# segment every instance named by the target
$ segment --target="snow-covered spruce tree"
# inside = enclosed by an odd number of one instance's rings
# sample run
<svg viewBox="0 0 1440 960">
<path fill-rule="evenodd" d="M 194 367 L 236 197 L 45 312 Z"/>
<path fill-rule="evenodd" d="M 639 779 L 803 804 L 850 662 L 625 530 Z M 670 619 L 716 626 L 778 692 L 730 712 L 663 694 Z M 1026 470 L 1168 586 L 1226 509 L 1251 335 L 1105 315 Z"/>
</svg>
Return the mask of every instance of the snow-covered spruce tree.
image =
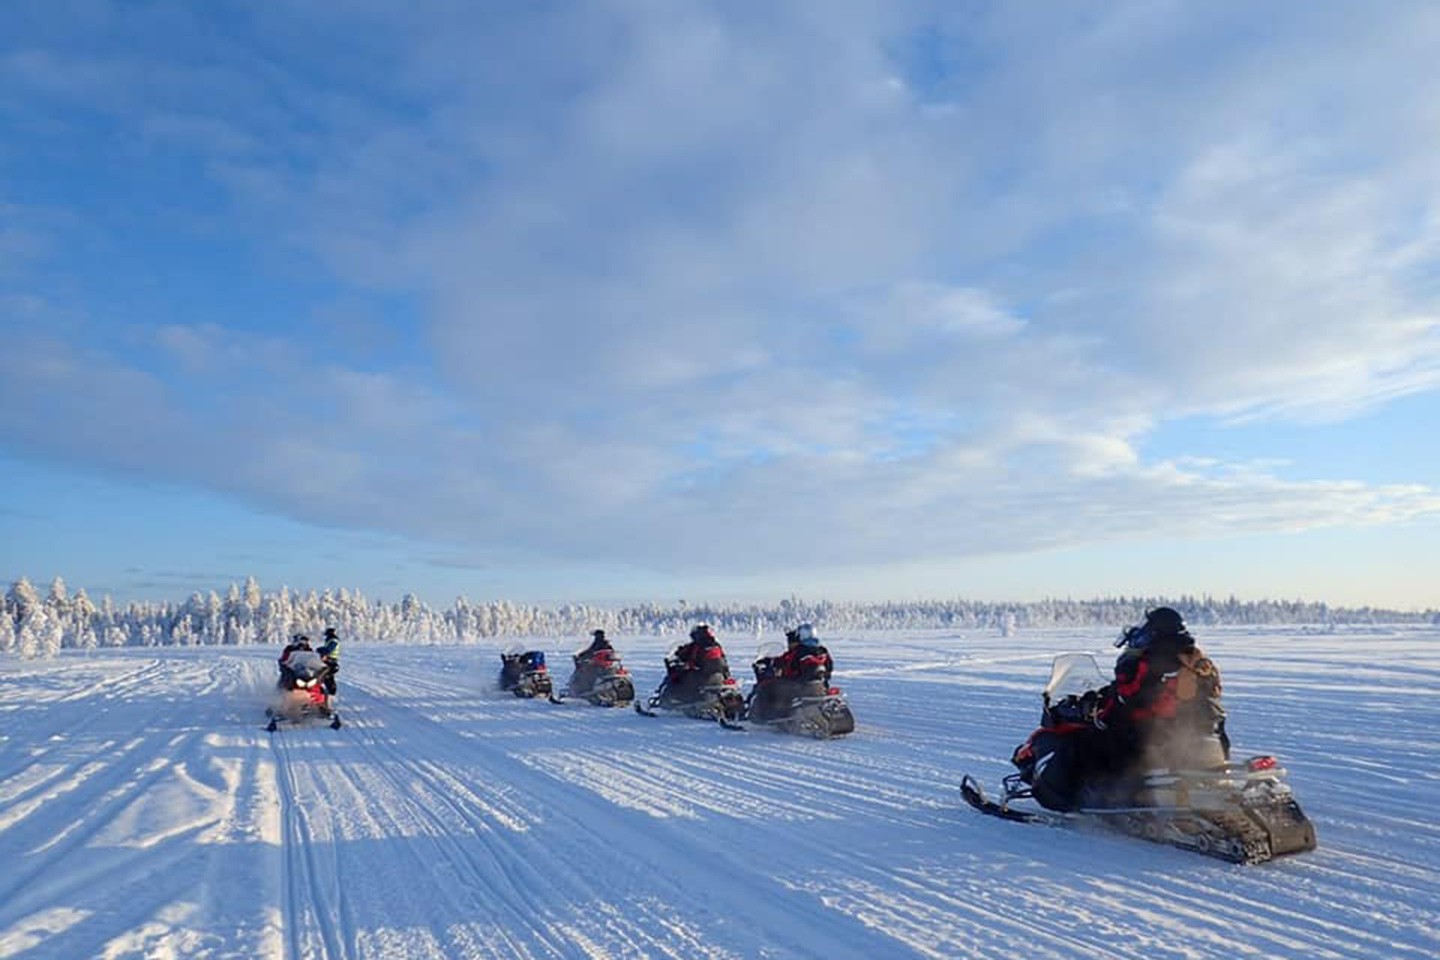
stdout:
<svg viewBox="0 0 1440 960">
<path fill-rule="evenodd" d="M 84 650 L 94 650 L 99 644 L 99 612 L 84 589 L 80 587 L 71 600 L 65 630 L 66 636 L 63 642 L 68 646 Z"/>
<path fill-rule="evenodd" d="M 5 602 L 13 630 L 12 651 L 22 657 L 33 657 L 38 655 L 41 643 L 39 633 L 47 628 L 43 604 L 37 591 L 27 578 L 21 577 L 13 583 L 7 592 Z"/>
<path fill-rule="evenodd" d="M 0 656 L 13 655 L 16 651 L 16 634 L 15 625 L 7 606 L 0 616 Z"/>
<path fill-rule="evenodd" d="M 18 626 L 22 619 L 29 614 L 30 610 L 41 603 L 38 593 L 28 579 L 22 576 L 12 583 L 5 596 L 5 607 L 11 618 L 13 625 Z"/>
<path fill-rule="evenodd" d="M 59 653 L 64 632 L 62 622 L 43 604 L 37 603 L 30 606 L 16 628 L 16 652 L 24 658 L 52 657 Z"/>
</svg>

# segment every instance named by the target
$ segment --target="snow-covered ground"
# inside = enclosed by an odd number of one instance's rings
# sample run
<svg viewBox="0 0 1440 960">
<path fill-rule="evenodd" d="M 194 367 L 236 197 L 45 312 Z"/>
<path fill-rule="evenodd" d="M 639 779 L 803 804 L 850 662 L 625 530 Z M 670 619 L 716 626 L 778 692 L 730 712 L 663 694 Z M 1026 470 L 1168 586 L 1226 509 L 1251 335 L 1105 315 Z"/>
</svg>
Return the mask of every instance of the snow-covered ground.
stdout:
<svg viewBox="0 0 1440 960">
<path fill-rule="evenodd" d="M 1244 868 L 1110 834 L 1001 822 L 965 808 L 956 789 L 965 771 L 993 786 L 1034 721 L 1051 653 L 1072 648 L 1107 651 L 1107 632 L 891 633 L 829 639 L 859 726 L 854 735 L 827 743 L 575 704 L 523 701 L 492 691 L 500 646 L 441 648 L 348 643 L 341 677 L 345 727 L 264 731 L 262 713 L 274 674 L 274 649 L 131 650 L 0 664 L 0 957 L 153 957 L 672 957 L 1434 957 L 1440 954 L 1440 632 L 1432 628 L 1336 632 L 1260 628 L 1199 630 L 1202 645 L 1221 666 L 1237 753 L 1277 752 L 1320 836 L 1317 852 Z M 616 638 L 644 694 L 660 680 L 663 639 Z M 563 682 L 574 639 L 541 642 Z M 756 639 L 722 636 L 742 677 Z"/>
</svg>

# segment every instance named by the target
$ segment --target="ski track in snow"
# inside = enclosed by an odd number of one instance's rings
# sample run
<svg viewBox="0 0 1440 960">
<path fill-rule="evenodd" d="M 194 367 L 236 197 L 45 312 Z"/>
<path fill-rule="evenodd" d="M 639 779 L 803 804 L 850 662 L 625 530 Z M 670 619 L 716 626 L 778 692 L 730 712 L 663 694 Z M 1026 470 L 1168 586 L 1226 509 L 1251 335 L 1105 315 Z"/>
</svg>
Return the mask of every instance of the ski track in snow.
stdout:
<svg viewBox="0 0 1440 960">
<path fill-rule="evenodd" d="M 1066 830 L 982 818 L 958 800 L 958 778 L 968 771 L 993 787 L 1038 715 L 1038 692 L 1056 652 L 1091 649 L 1109 667 L 1105 631 L 1037 631 L 1004 638 L 981 632 L 899 631 L 835 637 L 830 644 L 859 725 L 854 735 L 826 742 L 631 711 L 520 700 L 493 690 L 501 643 L 443 649 L 348 643 L 338 703 L 346 725 L 261 729 L 276 670 L 272 649 L 158 649 L 68 653 L 54 662 L 0 662 L 0 958 L 404 958 L 1201 957 L 1432 957 L 1440 954 L 1440 762 L 1437 630 L 1380 628 L 1329 633 L 1269 628 L 1199 628 L 1202 645 L 1221 667 L 1236 753 L 1276 752 L 1320 837 L 1318 851 L 1256 867 L 1237 867 L 1089 828 Z M 660 681 L 664 639 L 624 638 L 619 644 L 643 697 Z M 724 638 L 737 676 L 747 680 L 752 640 Z M 545 642 L 559 684 L 568 679 L 566 640 Z"/>
</svg>

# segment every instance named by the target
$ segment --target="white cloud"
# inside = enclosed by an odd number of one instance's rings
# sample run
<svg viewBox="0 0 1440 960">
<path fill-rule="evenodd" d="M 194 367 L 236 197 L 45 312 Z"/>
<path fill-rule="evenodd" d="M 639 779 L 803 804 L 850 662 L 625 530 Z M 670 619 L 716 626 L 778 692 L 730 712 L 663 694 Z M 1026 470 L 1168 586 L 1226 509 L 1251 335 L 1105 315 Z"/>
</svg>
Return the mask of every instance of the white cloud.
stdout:
<svg viewBox="0 0 1440 960">
<path fill-rule="evenodd" d="M 299 517 L 430 537 L 706 571 L 824 561 L 854 565 L 1139 538 L 1402 522 L 1440 508 L 1430 488 L 1280 479 L 1266 466 L 1143 458 L 1146 435 L 1177 416 L 1293 423 L 1351 415 L 1440 383 L 1440 314 L 1433 283 L 1440 230 L 1433 157 L 1437 18 L 1423 6 L 1389 5 L 1358 28 L 1343 15 L 1282 6 L 1262 32 L 1242 5 L 1127 4 L 1040 11 L 1010 4 L 979 13 L 938 8 L 939 65 L 897 61 L 924 10 L 887 4 L 739 7 L 617 3 L 523 16 L 456 8 L 267 6 L 255 13 L 263 66 L 229 44 L 209 69 L 28 50 L 0 62 L 37 96 L 70 102 L 113 76 L 138 76 L 161 102 L 116 94 L 99 105 L 139 120 L 152 138 L 203 153 L 211 176 L 235 193 L 240 228 L 322 258 L 358 302 L 373 292 L 414 296 L 425 322 L 409 339 L 428 350 L 439 379 L 420 383 L 411 367 L 354 371 L 302 341 L 260 340 L 178 319 L 156 325 L 174 367 L 127 371 L 124 358 L 34 342 L 6 355 L 5 437 L 33 448 L 181 477 Z M 143 424 L 146 456 L 59 439 L 79 423 Z M 372 51 L 373 72 L 310 43 L 329 34 Z M 44 423 L 24 422 L 18 405 L 48 396 Z M 829 555 L 816 559 L 805 545 L 823 528 Z M 200 374 L 209 376 L 205 403 L 186 399 Z M 246 467 L 217 454 L 243 443 Z"/>
</svg>

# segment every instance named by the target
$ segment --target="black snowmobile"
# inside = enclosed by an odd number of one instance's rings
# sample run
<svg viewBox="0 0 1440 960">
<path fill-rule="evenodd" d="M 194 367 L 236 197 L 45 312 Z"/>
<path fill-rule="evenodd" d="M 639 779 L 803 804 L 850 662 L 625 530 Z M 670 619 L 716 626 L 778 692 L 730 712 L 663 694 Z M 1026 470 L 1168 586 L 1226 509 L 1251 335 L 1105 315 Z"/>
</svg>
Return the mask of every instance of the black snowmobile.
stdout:
<svg viewBox="0 0 1440 960">
<path fill-rule="evenodd" d="M 667 675 L 655 692 L 643 705 L 637 700 L 634 705 L 635 711 L 643 715 L 653 717 L 664 711 L 698 719 L 713 720 L 730 729 L 745 729 L 737 722 L 744 717 L 745 703 L 740 684 L 723 669 L 704 673 L 683 671 L 673 651 L 665 660 Z"/>
<path fill-rule="evenodd" d="M 502 665 L 498 682 L 501 690 L 511 692 L 518 698 L 549 697 L 552 693 L 552 682 L 546 665 L 544 651 L 526 650 L 517 646 L 508 649 L 500 654 Z"/>
<path fill-rule="evenodd" d="M 1000 798 L 991 800 L 973 777 L 965 775 L 960 789 L 965 800 L 980 812 L 1010 820 L 1058 825 L 1092 822 L 1150 841 L 1167 844 L 1235 863 L 1255 863 L 1316 848 L 1315 829 L 1301 810 L 1285 780 L 1286 772 L 1272 755 L 1258 755 L 1238 763 L 1229 761 L 1218 737 L 1166 745 L 1172 766 L 1129 765 L 1116 773 L 1113 764 L 1094 762 L 1104 752 L 1092 748 L 1105 734 L 1094 725 L 1100 689 L 1107 681 L 1092 655 L 1080 653 L 1057 656 L 1042 698 L 1041 725 L 1011 756 L 1017 771 L 1003 778 Z M 1018 800 L 1040 805 L 1040 811 Z"/>
<path fill-rule="evenodd" d="M 788 733 L 806 735 L 822 739 L 848 734 L 855 729 L 855 721 L 847 701 L 838 687 L 830 686 L 822 679 L 796 679 L 783 676 L 781 659 L 785 649 L 778 643 L 762 644 L 752 665 L 755 682 L 745 701 L 745 720 Z"/>
<path fill-rule="evenodd" d="M 632 678 L 614 649 L 602 649 L 585 657 L 579 653 L 573 655 L 574 671 L 566 686 L 556 695 L 549 696 L 552 703 L 561 703 L 567 698 L 583 699 L 596 706 L 612 707 L 629 705 L 635 700 L 635 690 Z"/>
<path fill-rule="evenodd" d="M 266 728 L 273 733 L 282 721 L 294 725 L 301 725 L 313 719 L 328 720 L 331 727 L 337 729 L 342 725 L 338 712 L 333 707 L 333 699 L 326 689 L 332 667 L 317 653 L 303 649 L 292 652 L 280 668 L 280 677 L 277 683 L 278 697 L 266 710 L 268 721 Z"/>
</svg>

